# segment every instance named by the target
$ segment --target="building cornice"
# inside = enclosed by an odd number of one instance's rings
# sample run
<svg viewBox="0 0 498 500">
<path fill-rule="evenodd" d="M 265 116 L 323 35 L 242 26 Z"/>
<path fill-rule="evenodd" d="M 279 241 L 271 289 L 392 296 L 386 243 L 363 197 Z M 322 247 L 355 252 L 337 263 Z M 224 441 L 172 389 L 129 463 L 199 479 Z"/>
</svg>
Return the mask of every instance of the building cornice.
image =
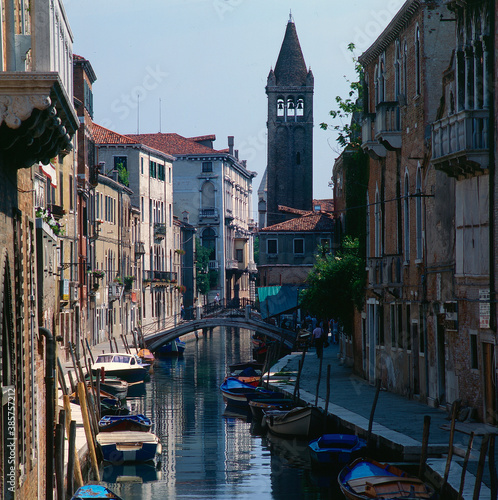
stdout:
<svg viewBox="0 0 498 500">
<path fill-rule="evenodd" d="M 373 61 L 397 38 L 398 38 L 400 33 L 418 10 L 423 2 L 423 0 L 407 0 L 405 3 L 388 25 L 375 41 L 357 60 L 364 66 L 367 66 Z"/>
</svg>

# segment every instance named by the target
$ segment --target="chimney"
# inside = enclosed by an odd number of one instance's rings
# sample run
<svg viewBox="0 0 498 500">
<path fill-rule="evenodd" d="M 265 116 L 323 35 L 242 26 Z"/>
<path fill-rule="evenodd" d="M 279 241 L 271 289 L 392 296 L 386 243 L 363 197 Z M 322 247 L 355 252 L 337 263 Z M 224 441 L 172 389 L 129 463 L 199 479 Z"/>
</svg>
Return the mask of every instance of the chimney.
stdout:
<svg viewBox="0 0 498 500">
<path fill-rule="evenodd" d="M 119 181 L 119 173 L 117 169 L 113 169 L 111 173 L 112 179 L 117 182 Z"/>
<path fill-rule="evenodd" d="M 183 218 L 183 222 L 188 223 L 189 223 L 189 213 L 188 211 L 184 211 L 182 212 Z"/>
<path fill-rule="evenodd" d="M 235 157 L 238 161 L 239 157 L 239 150 L 235 150 L 234 153 L 235 153 Z"/>
<path fill-rule="evenodd" d="M 234 136 L 228 136 L 228 140 L 229 154 L 233 156 L 234 152 Z"/>
</svg>

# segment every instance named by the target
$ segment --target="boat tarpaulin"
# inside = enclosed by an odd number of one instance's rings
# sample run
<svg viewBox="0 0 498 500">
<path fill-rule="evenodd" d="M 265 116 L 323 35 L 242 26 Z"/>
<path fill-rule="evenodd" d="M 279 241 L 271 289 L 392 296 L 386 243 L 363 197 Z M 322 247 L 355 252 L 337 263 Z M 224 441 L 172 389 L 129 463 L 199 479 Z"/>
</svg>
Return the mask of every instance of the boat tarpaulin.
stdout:
<svg viewBox="0 0 498 500">
<path fill-rule="evenodd" d="M 263 319 L 277 315 L 296 308 L 298 305 L 299 287 L 287 285 L 280 286 L 260 287 L 258 289 L 258 296 L 260 304 L 260 311 Z"/>
</svg>

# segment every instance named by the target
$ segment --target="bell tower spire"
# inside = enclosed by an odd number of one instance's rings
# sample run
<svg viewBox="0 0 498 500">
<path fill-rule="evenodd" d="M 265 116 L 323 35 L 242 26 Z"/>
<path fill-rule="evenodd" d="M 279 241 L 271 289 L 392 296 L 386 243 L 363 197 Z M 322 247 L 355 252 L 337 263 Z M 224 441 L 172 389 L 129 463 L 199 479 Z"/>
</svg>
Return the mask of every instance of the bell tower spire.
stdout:
<svg viewBox="0 0 498 500">
<path fill-rule="evenodd" d="M 268 118 L 267 122 L 268 134 L 267 197 L 267 225 L 272 225 L 287 219 L 287 216 L 278 212 L 278 206 L 283 205 L 302 210 L 312 210 L 312 192 L 313 104 L 314 78 L 312 72 L 307 68 L 301 48 L 291 11 L 284 37 L 275 67 L 268 75 L 266 90 L 268 98 Z"/>
</svg>

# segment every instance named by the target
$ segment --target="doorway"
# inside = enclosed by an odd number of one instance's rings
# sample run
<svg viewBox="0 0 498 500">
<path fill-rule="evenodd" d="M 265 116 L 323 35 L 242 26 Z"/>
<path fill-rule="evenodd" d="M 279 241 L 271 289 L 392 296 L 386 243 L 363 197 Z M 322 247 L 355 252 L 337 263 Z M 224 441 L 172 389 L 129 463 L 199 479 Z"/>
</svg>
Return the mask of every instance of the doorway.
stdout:
<svg viewBox="0 0 498 500">
<path fill-rule="evenodd" d="M 485 410 L 485 422 L 492 425 L 496 425 L 496 389 L 495 385 L 496 381 L 496 371 L 494 359 L 494 345 L 490 343 L 482 342 L 483 356 L 483 364 L 484 386 Z"/>
</svg>

